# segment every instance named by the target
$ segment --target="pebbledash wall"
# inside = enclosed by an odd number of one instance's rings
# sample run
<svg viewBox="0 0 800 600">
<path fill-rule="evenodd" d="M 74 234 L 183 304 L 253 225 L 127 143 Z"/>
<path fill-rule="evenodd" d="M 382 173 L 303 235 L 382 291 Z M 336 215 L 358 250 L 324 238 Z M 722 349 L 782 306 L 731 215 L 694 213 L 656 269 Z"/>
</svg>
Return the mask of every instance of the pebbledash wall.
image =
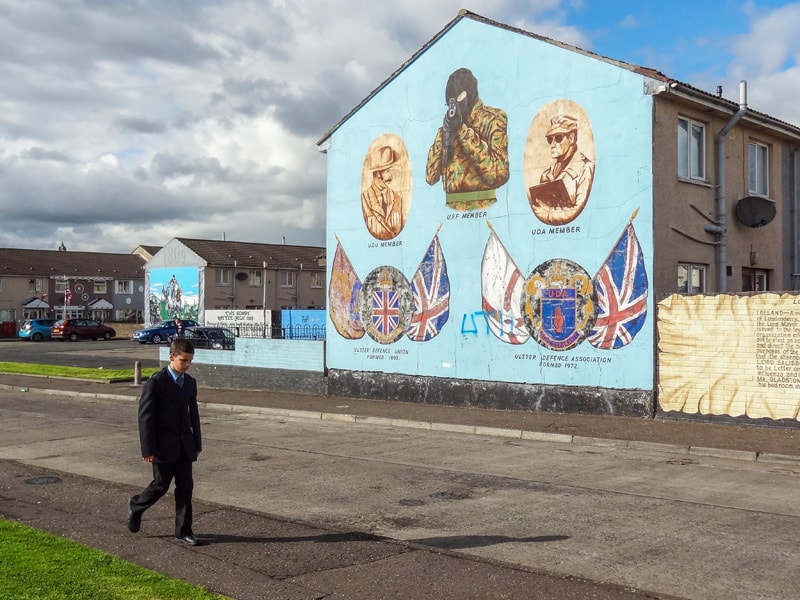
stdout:
<svg viewBox="0 0 800 600">
<path fill-rule="evenodd" d="M 644 76 L 589 55 L 479 20 L 464 18 L 455 21 L 320 141 L 328 160 L 327 249 L 330 260 L 327 359 L 329 394 L 513 409 L 647 416 L 654 412 L 654 322 L 647 278 L 652 271 L 652 97 L 646 93 Z M 556 155 L 576 143 L 570 162 L 556 165 Z"/>
</svg>

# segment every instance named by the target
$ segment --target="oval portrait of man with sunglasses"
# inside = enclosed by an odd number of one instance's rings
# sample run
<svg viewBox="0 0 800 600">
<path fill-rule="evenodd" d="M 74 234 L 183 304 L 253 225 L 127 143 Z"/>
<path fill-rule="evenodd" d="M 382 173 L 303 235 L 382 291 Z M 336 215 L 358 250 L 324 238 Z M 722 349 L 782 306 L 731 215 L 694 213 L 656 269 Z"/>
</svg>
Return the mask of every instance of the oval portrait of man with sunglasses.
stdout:
<svg viewBox="0 0 800 600">
<path fill-rule="evenodd" d="M 524 178 L 527 197 L 532 210 L 539 220 L 550 225 L 562 225 L 572 221 L 583 211 L 590 195 L 595 168 L 595 149 L 592 129 L 585 112 L 576 102 L 566 99 L 559 99 L 548 104 L 539 111 L 532 121 L 526 142 L 524 161 Z"/>
</svg>

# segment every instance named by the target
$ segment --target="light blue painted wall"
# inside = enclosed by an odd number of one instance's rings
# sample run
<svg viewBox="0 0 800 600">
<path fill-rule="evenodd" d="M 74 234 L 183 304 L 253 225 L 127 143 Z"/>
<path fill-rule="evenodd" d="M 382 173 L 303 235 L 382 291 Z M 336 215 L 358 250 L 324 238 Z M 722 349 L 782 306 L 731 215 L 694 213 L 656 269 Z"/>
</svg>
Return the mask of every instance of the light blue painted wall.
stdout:
<svg viewBox="0 0 800 600">
<path fill-rule="evenodd" d="M 324 368 L 324 341 L 319 341 L 237 338 L 235 351 L 195 349 L 194 363 L 246 367 L 322 372 Z M 169 362 L 169 348 L 162 345 L 159 349 L 159 360 Z"/>
<path fill-rule="evenodd" d="M 361 280 L 379 265 L 395 266 L 410 280 L 437 229 L 451 281 L 450 318 L 440 334 L 430 342 L 415 343 L 405 337 L 384 346 L 365 336 L 358 340 L 343 339 L 328 318 L 328 368 L 496 381 L 634 389 L 653 389 L 653 299 L 649 293 L 647 322 L 632 343 L 618 350 L 598 350 L 585 342 L 570 351 L 555 353 L 531 340 L 520 346 L 505 344 L 491 334 L 481 313 L 480 260 L 492 225 L 525 277 L 546 259 L 565 258 L 580 264 L 592 277 L 602 265 L 634 211 L 639 210 L 634 225 L 643 250 L 648 277 L 652 282 L 652 98 L 643 93 L 643 77 L 624 69 L 520 34 L 464 18 L 343 124 L 329 139 L 327 229 L 328 281 L 338 238 Z M 429 187 L 425 181 L 426 154 L 442 121 L 445 107 L 444 90 L 449 74 L 461 67 L 468 67 L 478 79 L 480 97 L 486 105 L 503 109 L 508 115 L 510 181 L 497 191 L 497 203 L 487 209 L 487 219 L 453 219 L 454 211 L 446 207 L 441 182 Z M 534 116 L 547 104 L 563 97 L 581 105 L 593 128 L 597 167 L 590 199 L 585 210 L 567 226 L 578 228 L 570 233 L 549 234 L 549 227 L 537 219 L 527 201 L 522 167 L 526 140 Z M 400 136 L 407 147 L 413 171 L 413 196 L 406 226 L 396 239 L 402 245 L 382 246 L 367 232 L 360 210 L 361 174 L 367 149 L 375 138 L 386 133 Z M 556 366 L 548 357 L 556 354 L 566 361 Z"/>
</svg>

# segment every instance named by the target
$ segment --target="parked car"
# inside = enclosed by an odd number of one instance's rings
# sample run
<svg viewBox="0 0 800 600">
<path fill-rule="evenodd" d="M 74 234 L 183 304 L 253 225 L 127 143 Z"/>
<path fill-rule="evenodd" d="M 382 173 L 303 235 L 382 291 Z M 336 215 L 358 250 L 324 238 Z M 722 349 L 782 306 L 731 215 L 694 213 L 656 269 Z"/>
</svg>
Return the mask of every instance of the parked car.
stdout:
<svg viewBox="0 0 800 600">
<path fill-rule="evenodd" d="M 235 350 L 235 334 L 226 328 L 202 326 L 195 326 L 193 327 L 187 327 L 184 332 L 184 337 L 190 340 L 195 348 L 206 349 Z"/>
<path fill-rule="evenodd" d="M 150 343 L 158 344 L 169 341 L 171 337 L 176 335 L 177 329 L 174 320 L 164 320 L 147 327 L 134 331 L 132 335 L 133 340 L 143 344 Z M 195 320 L 183 319 L 181 321 L 185 328 L 200 325 Z"/>
<path fill-rule="evenodd" d="M 76 341 L 79 339 L 101 339 L 108 340 L 116 336 L 116 331 L 110 327 L 91 319 L 77 318 L 57 321 L 53 326 L 52 331 L 52 338 L 63 342 L 66 338 L 70 341 Z"/>
<path fill-rule="evenodd" d="M 22 324 L 17 336 L 21 339 L 40 341 L 44 339 L 51 339 L 52 335 L 52 328 L 56 321 L 55 319 L 27 319 Z"/>
</svg>

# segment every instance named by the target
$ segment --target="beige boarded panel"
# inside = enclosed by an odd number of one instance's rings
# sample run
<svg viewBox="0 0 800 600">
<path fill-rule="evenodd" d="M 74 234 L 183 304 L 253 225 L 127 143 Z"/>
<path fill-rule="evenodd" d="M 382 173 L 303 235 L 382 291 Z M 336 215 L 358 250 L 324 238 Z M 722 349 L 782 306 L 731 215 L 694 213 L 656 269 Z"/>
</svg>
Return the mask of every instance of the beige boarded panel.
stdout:
<svg viewBox="0 0 800 600">
<path fill-rule="evenodd" d="M 715 296 L 689 296 L 673 295 L 659 303 L 658 318 L 659 353 L 659 403 L 662 410 L 683 412 L 689 414 L 744 416 L 752 418 L 797 419 L 800 402 L 800 298 L 796 295 L 767 293 L 754 296 L 721 295 Z"/>
</svg>

